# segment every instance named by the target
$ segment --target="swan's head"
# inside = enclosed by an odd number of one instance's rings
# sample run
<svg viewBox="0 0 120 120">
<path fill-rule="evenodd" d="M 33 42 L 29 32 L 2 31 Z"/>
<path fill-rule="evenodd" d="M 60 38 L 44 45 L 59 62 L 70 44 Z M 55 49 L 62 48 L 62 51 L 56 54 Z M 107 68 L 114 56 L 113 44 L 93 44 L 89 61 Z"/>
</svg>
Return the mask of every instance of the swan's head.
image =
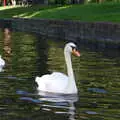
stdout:
<svg viewBox="0 0 120 120">
<path fill-rule="evenodd" d="M 72 53 L 74 55 L 79 57 L 80 55 L 80 54 L 79 50 L 78 50 L 76 45 L 72 42 L 70 42 L 66 44 L 65 47 L 64 51 L 67 53 Z"/>
</svg>

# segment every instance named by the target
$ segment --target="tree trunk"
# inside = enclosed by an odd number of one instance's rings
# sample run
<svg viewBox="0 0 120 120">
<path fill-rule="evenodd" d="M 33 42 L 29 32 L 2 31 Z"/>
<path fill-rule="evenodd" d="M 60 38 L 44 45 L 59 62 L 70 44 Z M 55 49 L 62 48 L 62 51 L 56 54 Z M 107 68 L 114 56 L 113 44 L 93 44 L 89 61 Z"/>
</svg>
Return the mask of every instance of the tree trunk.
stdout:
<svg viewBox="0 0 120 120">
<path fill-rule="evenodd" d="M 4 0 L 4 1 L 3 5 L 6 6 L 6 0 Z"/>
</svg>

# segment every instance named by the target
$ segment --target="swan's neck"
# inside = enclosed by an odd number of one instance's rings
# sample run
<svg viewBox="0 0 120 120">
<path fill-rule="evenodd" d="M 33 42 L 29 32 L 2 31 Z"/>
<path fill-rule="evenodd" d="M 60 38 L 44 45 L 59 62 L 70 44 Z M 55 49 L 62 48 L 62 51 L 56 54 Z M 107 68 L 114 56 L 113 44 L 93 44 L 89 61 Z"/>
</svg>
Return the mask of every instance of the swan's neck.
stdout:
<svg viewBox="0 0 120 120">
<path fill-rule="evenodd" d="M 65 59 L 67 67 L 68 79 L 69 79 L 67 88 L 65 89 L 69 91 L 67 92 L 71 92 L 76 93 L 77 91 L 76 82 L 75 84 L 75 79 L 72 67 L 71 56 L 71 54 L 70 53 L 65 51 L 64 53 L 65 55 Z"/>
<path fill-rule="evenodd" d="M 74 75 L 72 67 L 71 57 L 70 53 L 66 52 L 65 53 L 65 62 L 66 60 L 67 69 L 68 77 L 72 80 L 74 80 Z"/>
</svg>

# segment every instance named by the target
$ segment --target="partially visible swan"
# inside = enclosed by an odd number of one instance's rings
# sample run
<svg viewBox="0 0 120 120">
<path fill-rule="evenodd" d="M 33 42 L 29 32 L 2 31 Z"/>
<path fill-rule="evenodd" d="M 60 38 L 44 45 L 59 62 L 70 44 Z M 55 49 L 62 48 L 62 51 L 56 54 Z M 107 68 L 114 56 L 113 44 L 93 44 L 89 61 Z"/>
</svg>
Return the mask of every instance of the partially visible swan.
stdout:
<svg viewBox="0 0 120 120">
<path fill-rule="evenodd" d="M 74 43 L 70 42 L 66 44 L 64 50 L 65 61 L 67 66 L 67 68 L 68 76 L 65 75 L 65 74 L 58 72 L 54 72 L 51 74 L 44 75 L 41 77 L 36 77 L 35 80 L 38 85 L 38 88 L 36 88 L 40 91 L 49 92 L 55 93 L 70 94 L 77 94 L 78 90 L 77 89 L 74 75 L 72 67 L 71 58 L 71 53 L 72 53 L 77 56 L 80 56 L 80 52 L 77 50 L 77 46 Z"/>
<path fill-rule="evenodd" d="M 5 65 L 5 63 L 4 58 L 3 60 L 0 54 L 0 73 Z"/>
</svg>

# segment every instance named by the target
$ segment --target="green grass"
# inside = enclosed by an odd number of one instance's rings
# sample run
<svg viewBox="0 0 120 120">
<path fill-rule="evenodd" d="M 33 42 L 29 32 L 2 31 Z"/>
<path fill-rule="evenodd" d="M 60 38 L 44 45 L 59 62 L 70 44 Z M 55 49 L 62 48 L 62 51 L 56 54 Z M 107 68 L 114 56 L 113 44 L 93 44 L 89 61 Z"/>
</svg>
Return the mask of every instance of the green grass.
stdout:
<svg viewBox="0 0 120 120">
<path fill-rule="evenodd" d="M 112 3 L 96 4 L 94 4 L 79 5 L 75 5 L 57 6 L 41 6 L 23 7 L 0 7 L 0 18 L 10 18 L 14 17 L 31 18 L 36 18 L 53 19 L 57 19 L 72 20 L 89 21 L 99 21 L 116 22 L 120 22 L 120 2 L 116 3 Z"/>
</svg>

